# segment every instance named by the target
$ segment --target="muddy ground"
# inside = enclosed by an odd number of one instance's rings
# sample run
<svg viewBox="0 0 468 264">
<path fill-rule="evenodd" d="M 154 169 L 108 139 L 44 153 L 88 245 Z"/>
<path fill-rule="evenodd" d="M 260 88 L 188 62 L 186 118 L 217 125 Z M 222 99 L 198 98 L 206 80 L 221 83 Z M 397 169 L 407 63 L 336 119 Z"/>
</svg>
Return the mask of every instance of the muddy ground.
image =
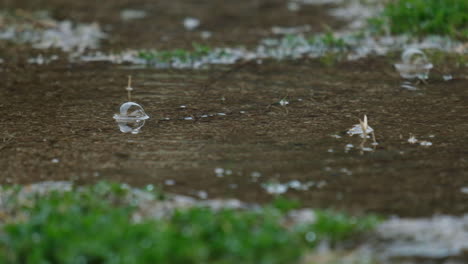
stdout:
<svg viewBox="0 0 468 264">
<path fill-rule="evenodd" d="M 154 183 L 171 192 L 196 195 L 202 190 L 210 197 L 234 197 L 247 201 L 267 201 L 274 197 L 261 187 L 261 183 L 299 181 L 321 183 L 305 191 L 289 190 L 285 196 L 299 198 L 307 206 L 406 216 L 425 216 L 439 213 L 462 214 L 468 210 L 467 195 L 460 190 L 467 186 L 468 166 L 467 161 L 468 71 L 449 63 L 436 66 L 437 70 L 454 75 L 455 80 L 443 81 L 440 73 L 433 74 L 427 85 L 420 85 L 417 91 L 402 90 L 400 77 L 392 68 L 395 57 L 375 57 L 327 66 L 318 59 L 252 62 L 203 70 L 167 70 L 105 63 L 69 63 L 63 58 L 48 65 L 39 66 L 26 63 L 26 59 L 39 51 L 3 42 L 1 54 L 5 61 L 0 67 L 0 97 L 1 132 L 0 155 L 0 183 L 29 183 L 47 180 L 70 180 L 85 183 L 106 179 L 125 182 L 139 186 Z M 56 18 L 87 22 L 97 21 L 112 34 L 102 49 L 189 47 L 193 41 L 201 42 L 198 32 L 187 32 L 180 22 L 187 16 L 199 17 L 213 34 L 208 44 L 252 44 L 269 34 L 271 26 L 296 26 L 310 24 L 313 32 L 323 30 L 322 21 L 336 28 L 344 23 L 329 18 L 324 11 L 328 6 L 309 6 L 296 14 L 287 10 L 283 1 L 113 1 L 113 5 L 87 1 L 3 1 L 7 8 L 49 9 Z M 136 102 L 141 103 L 151 118 L 137 135 L 121 133 L 112 117 L 126 98 L 124 89 L 128 74 L 133 76 Z M 360 137 L 349 137 L 344 133 L 364 115 L 368 115 L 370 125 L 375 129 L 378 143 L 375 151 L 362 153 L 354 148 L 346 152 L 346 144 L 360 145 Z M 144 8 L 151 12 L 146 19 L 123 23 L 118 19 L 122 8 Z M 407 143 L 410 134 L 433 143 L 428 147 Z M 232 169 L 233 174 L 216 177 L 214 168 Z M 284 107 L 276 103 L 286 96 L 290 104 Z M 255 171 L 262 175 L 256 180 L 251 176 Z M 216 114 L 212 117 L 200 118 L 203 114 Z M 175 185 L 167 185 L 167 180 L 173 180 Z"/>
</svg>

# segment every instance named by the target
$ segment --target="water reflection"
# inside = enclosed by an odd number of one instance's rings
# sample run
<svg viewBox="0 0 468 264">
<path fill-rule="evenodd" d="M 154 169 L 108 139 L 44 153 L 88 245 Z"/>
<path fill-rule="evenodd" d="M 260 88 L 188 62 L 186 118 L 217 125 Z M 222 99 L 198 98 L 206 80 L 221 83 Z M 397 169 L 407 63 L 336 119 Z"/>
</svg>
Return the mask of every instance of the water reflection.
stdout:
<svg viewBox="0 0 468 264">
<path fill-rule="evenodd" d="M 402 78 L 407 79 L 417 79 L 423 81 L 428 79 L 430 70 L 433 68 L 433 64 L 429 62 L 428 58 L 422 51 L 418 49 L 411 48 L 404 51 L 402 55 L 402 59 L 401 63 L 394 64 L 397 70 L 398 70 Z"/>
<path fill-rule="evenodd" d="M 138 134 L 143 126 L 145 125 L 145 121 L 150 118 L 145 112 L 142 106 L 136 103 L 132 102 L 127 102 L 122 104 L 120 108 L 120 114 L 115 114 L 113 118 L 115 119 L 118 125 L 121 132 L 126 133 Z"/>
</svg>

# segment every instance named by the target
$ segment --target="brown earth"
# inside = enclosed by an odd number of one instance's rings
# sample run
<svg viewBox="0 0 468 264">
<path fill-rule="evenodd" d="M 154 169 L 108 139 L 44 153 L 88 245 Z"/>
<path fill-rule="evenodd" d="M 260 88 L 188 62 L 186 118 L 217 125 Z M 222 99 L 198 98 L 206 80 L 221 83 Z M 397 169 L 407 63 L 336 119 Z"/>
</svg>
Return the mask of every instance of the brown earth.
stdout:
<svg viewBox="0 0 468 264">
<path fill-rule="evenodd" d="M 343 62 L 327 67 L 320 60 L 268 61 L 232 66 L 214 67 L 207 70 L 167 70 L 118 66 L 105 63 L 72 64 L 63 59 L 45 66 L 28 65 L 22 58 L 38 52 L 4 43 L 5 64 L 0 64 L 1 127 L 0 132 L 0 182 L 5 183 L 28 183 L 47 180 L 72 180 L 83 183 L 106 179 L 125 182 L 135 185 L 156 184 L 171 192 L 194 195 L 199 191 L 206 191 L 209 197 L 234 197 L 254 202 L 271 200 L 272 196 L 263 190 L 260 184 L 271 181 L 286 182 L 291 180 L 327 182 L 322 188 L 313 187 L 307 191 L 289 191 L 285 196 L 300 198 L 304 205 L 325 208 L 337 208 L 357 212 L 372 212 L 405 216 L 419 216 L 439 213 L 462 214 L 468 211 L 467 195 L 459 190 L 468 185 L 467 155 L 468 77 L 467 70 L 448 63 L 436 66 L 440 70 L 454 74 L 455 80 L 442 82 L 440 74 L 434 74 L 427 85 L 420 85 L 418 91 L 408 91 L 400 88 L 400 80 L 391 67 L 392 58 L 374 57 L 354 62 Z M 55 17 L 112 25 L 112 36 L 105 49 L 124 47 L 141 48 L 189 45 L 198 35 L 184 30 L 180 21 L 186 16 L 198 16 L 215 35 L 210 44 L 256 43 L 274 25 L 285 26 L 311 24 L 314 30 L 321 30 L 320 21 L 331 21 L 323 11 L 326 7 L 303 9 L 298 15 L 286 10 L 285 1 L 158 1 L 113 1 L 112 6 L 84 1 L 4 1 L 8 8 L 51 9 Z M 142 104 L 151 118 L 138 135 L 122 134 L 112 118 L 125 98 L 126 75 L 133 75 L 135 89 L 134 100 Z M 379 144 L 373 152 L 345 151 L 346 144 L 360 145 L 360 139 L 348 137 L 345 133 L 364 113 L 368 115 L 370 124 L 375 130 Z M 132 26 L 118 21 L 119 9 L 141 7 L 156 13 Z M 408 144 L 409 134 L 434 143 L 430 147 Z M 233 174 L 218 178 L 213 171 L 218 167 L 232 170 Z M 285 96 L 291 103 L 285 107 L 275 104 Z M 251 172 L 259 172 L 263 175 L 254 183 Z M 204 119 L 201 114 L 226 113 Z M 175 186 L 163 185 L 167 179 L 175 180 Z M 160 42 L 161 36 L 170 36 L 167 42 Z M 337 26 L 342 23 L 335 21 L 329 24 Z M 192 116 L 193 122 L 182 118 Z M 339 139 L 330 136 L 336 134 L 343 137 Z"/>
</svg>

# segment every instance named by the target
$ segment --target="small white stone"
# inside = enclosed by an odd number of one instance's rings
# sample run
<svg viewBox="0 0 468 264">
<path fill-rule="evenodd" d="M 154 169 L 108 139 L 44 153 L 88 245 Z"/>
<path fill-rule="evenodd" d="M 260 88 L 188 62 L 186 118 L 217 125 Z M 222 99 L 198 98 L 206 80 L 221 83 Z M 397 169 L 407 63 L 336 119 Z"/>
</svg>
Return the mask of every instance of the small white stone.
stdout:
<svg viewBox="0 0 468 264">
<path fill-rule="evenodd" d="M 193 30 L 199 26 L 200 24 L 200 20 L 196 18 L 190 17 L 186 17 L 183 22 L 184 26 L 187 30 Z"/>
<path fill-rule="evenodd" d="M 415 136 L 411 135 L 409 139 L 408 140 L 407 139 L 408 143 L 413 144 L 417 143 L 418 141 Z"/>
<path fill-rule="evenodd" d="M 283 106 L 289 105 L 289 101 L 288 101 L 284 99 L 283 99 L 279 101 L 279 103 L 282 107 Z"/>
<path fill-rule="evenodd" d="M 421 140 L 420 145 L 423 146 L 427 147 L 432 146 L 432 142 L 426 141 L 422 141 Z"/>
<path fill-rule="evenodd" d="M 167 179 L 169 180 L 165 180 L 165 185 L 171 186 L 175 185 L 175 181 L 171 179 Z"/>
<path fill-rule="evenodd" d="M 208 196 L 207 192 L 203 191 L 199 191 L 198 190 L 197 195 L 200 199 L 207 199 L 208 197 Z"/>
</svg>

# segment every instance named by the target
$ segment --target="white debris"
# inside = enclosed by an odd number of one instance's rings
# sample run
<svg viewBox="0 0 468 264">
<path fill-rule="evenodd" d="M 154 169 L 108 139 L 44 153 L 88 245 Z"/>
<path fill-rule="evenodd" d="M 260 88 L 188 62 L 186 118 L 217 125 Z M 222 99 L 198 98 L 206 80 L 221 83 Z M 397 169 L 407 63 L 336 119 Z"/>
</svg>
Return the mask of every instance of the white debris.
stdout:
<svg viewBox="0 0 468 264">
<path fill-rule="evenodd" d="M 459 217 L 449 216 L 437 216 L 427 219 L 393 219 L 386 221 L 378 226 L 376 231 L 381 241 L 385 241 L 381 246 L 383 250 L 383 254 L 389 257 L 404 257 L 441 259 L 454 256 L 461 255 L 468 250 L 468 215 Z"/>
<path fill-rule="evenodd" d="M 400 87 L 410 91 L 414 91 L 418 90 L 418 88 L 414 86 L 409 82 L 404 82 Z"/>
<path fill-rule="evenodd" d="M 291 27 L 280 27 L 276 26 L 271 28 L 271 30 L 273 34 L 282 35 L 288 35 L 304 33 L 310 31 L 311 29 L 310 25 L 303 25 L 305 26 Z"/>
<path fill-rule="evenodd" d="M 200 24 L 200 20 L 196 18 L 190 17 L 188 17 L 184 19 L 183 24 L 186 29 L 190 31 L 196 29 Z"/>
<path fill-rule="evenodd" d="M 47 29 L 44 31 L 40 32 L 40 34 L 33 43 L 33 47 L 40 49 L 59 48 L 66 52 L 75 52 L 80 54 L 89 49 L 95 49 L 99 47 L 100 40 L 106 37 L 106 34 L 102 31 L 97 23 L 87 24 L 79 24 L 75 25 L 70 21 L 62 21 L 57 24 L 57 27 Z"/>
<path fill-rule="evenodd" d="M 208 39 L 212 37 L 213 33 L 209 31 L 202 31 L 200 34 L 201 38 L 204 39 Z"/>
<path fill-rule="evenodd" d="M 352 127 L 352 128 L 347 131 L 347 134 L 351 136 L 356 135 L 361 135 L 359 136 L 364 137 L 362 128 L 361 128 L 360 124 L 357 124 Z M 366 130 L 367 133 L 366 134 L 372 133 L 374 131 L 369 125 Z"/>
<path fill-rule="evenodd" d="M 127 21 L 145 18 L 147 15 L 146 11 L 142 10 L 128 9 L 126 9 L 121 11 L 120 16 L 122 20 Z"/>
<path fill-rule="evenodd" d="M 418 142 L 418 141 L 414 135 L 411 135 L 407 141 L 409 142 L 407 143 L 414 144 Z"/>
<path fill-rule="evenodd" d="M 28 14 L 28 19 L 25 19 L 20 16 L 11 16 L 14 18 L 5 19 L 6 22 L 0 28 L 0 40 L 7 40 L 19 43 L 30 43 L 34 48 L 41 49 L 57 48 L 63 51 L 72 53 L 76 56 L 78 54 L 83 54 L 86 50 L 99 48 L 99 42 L 107 36 L 97 23 L 85 24 L 87 23 L 74 23 L 68 20 L 60 21 L 53 20 L 45 12 L 36 12 Z M 3 21 L 5 14 L 0 14 L 0 21 Z"/>
<path fill-rule="evenodd" d="M 444 82 L 445 81 L 449 81 L 453 79 L 453 76 L 449 74 L 450 75 L 443 75 Z"/>
<path fill-rule="evenodd" d="M 374 131 L 368 124 L 367 117 L 365 114 L 364 119 L 365 120 L 359 120 L 361 124 L 357 124 L 347 131 L 347 134 L 351 136 L 358 135 L 359 135 L 363 138 L 367 135 L 374 132 Z M 365 134 L 363 129 L 363 128 L 365 129 Z M 367 136 L 368 138 L 370 137 L 368 136 Z"/>
<path fill-rule="evenodd" d="M 346 153 L 349 152 L 353 147 L 354 149 L 354 145 L 352 144 L 348 144 L 346 145 L 345 146 L 345 151 Z"/>
<path fill-rule="evenodd" d="M 195 194 L 201 199 L 207 199 L 208 197 L 208 195 L 206 191 L 199 191 Z"/>
<path fill-rule="evenodd" d="M 157 58 L 147 60 L 139 56 L 139 51 L 126 51 L 121 54 L 113 54 L 109 55 L 97 54 L 84 56 L 83 60 L 105 60 L 116 63 L 129 62 L 137 64 L 149 64 L 157 68 L 178 68 L 183 69 L 187 68 L 196 69 L 201 69 L 208 65 L 227 64 L 233 64 L 240 61 L 257 61 L 265 59 L 274 59 L 281 60 L 285 59 L 316 58 L 332 53 L 343 52 L 343 47 L 331 46 L 323 41 L 325 34 L 316 34 L 313 41 L 303 35 L 291 36 L 287 36 L 280 39 L 263 39 L 254 49 L 248 49 L 244 47 L 230 48 L 213 48 L 206 54 L 200 56 L 187 59 L 183 59 L 175 57 L 168 61 L 161 61 Z M 390 52 L 395 51 L 409 47 L 429 48 L 447 51 L 452 51 L 458 42 L 445 38 L 435 37 L 428 37 L 417 43 L 411 38 L 407 36 L 393 36 L 377 37 L 370 35 L 362 37 L 357 37 L 352 33 L 335 33 L 336 37 L 339 37 L 347 48 L 347 60 L 354 60 L 362 58 L 372 54 L 379 55 L 384 55 Z M 149 52 L 157 53 L 157 50 L 150 51 Z"/>
<path fill-rule="evenodd" d="M 257 172 L 255 171 L 251 173 L 251 177 L 258 178 L 262 176 L 260 172 Z"/>
<path fill-rule="evenodd" d="M 281 99 L 279 102 L 280 105 L 283 106 L 289 105 L 289 101 L 288 101 L 285 99 Z"/>
<path fill-rule="evenodd" d="M 427 147 L 432 146 L 432 142 L 426 141 L 422 141 L 421 140 L 420 145 L 423 146 Z"/>
<path fill-rule="evenodd" d="M 465 194 L 468 194 L 468 187 L 464 187 L 460 189 L 461 192 Z"/>
<path fill-rule="evenodd" d="M 349 176 L 353 175 L 352 171 L 346 168 L 341 168 L 340 171 L 342 173 Z"/>
<path fill-rule="evenodd" d="M 287 7 L 289 11 L 295 12 L 300 10 L 300 5 L 298 3 L 294 2 L 288 2 Z"/>
<path fill-rule="evenodd" d="M 217 177 L 223 177 L 224 175 L 224 169 L 222 168 L 215 168 L 215 169 L 214 171 Z"/>
<path fill-rule="evenodd" d="M 59 163 L 60 160 L 58 158 L 54 158 L 50 161 L 53 163 Z"/>
<path fill-rule="evenodd" d="M 175 185 L 175 181 L 171 179 L 165 180 L 165 185 L 170 186 L 171 186 Z"/>
<path fill-rule="evenodd" d="M 288 188 L 289 188 L 287 184 L 275 183 L 264 183 L 266 184 L 262 184 L 262 186 L 266 191 L 267 193 L 272 194 L 282 194 L 286 192 L 287 192 Z"/>
</svg>

